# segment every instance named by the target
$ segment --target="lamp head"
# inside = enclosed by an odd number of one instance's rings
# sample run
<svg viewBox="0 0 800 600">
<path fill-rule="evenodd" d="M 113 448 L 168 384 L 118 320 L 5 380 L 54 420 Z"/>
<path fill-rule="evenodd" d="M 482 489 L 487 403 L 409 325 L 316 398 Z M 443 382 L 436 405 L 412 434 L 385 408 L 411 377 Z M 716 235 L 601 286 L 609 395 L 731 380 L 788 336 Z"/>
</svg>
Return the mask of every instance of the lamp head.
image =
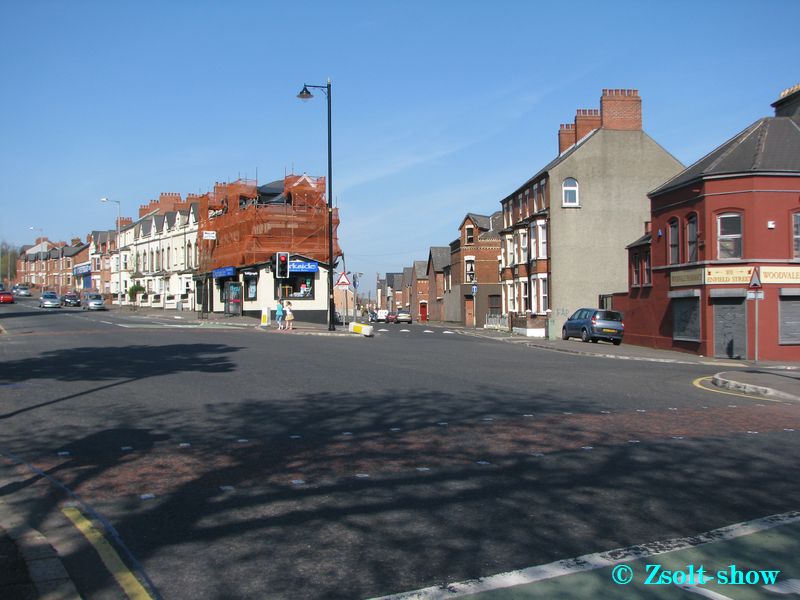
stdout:
<svg viewBox="0 0 800 600">
<path fill-rule="evenodd" d="M 313 95 L 308 89 L 306 85 L 305 84 L 303 88 L 301 91 L 297 96 L 300 100 L 304 101 L 308 101 L 314 97 Z"/>
<path fill-rule="evenodd" d="M 101 204 L 102 203 L 106 203 L 108 202 L 108 198 L 106 197 L 104 197 L 100 199 Z"/>
</svg>

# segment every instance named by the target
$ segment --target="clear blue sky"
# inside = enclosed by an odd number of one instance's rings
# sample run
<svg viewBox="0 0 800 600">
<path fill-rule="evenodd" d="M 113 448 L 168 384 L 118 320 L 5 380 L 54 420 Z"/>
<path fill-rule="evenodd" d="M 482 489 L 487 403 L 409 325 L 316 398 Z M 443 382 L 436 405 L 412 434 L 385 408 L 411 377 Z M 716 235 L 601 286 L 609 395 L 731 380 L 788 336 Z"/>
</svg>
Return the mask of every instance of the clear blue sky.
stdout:
<svg viewBox="0 0 800 600">
<path fill-rule="evenodd" d="M 648 2 L 409 1 L 383 2 L 107 2 L 10 0 L 0 3 L 0 72 L 2 76 L 0 147 L 0 238 L 18 244 L 31 243 L 37 226 L 52 240 L 67 240 L 95 229 L 113 229 L 117 206 L 98 203 L 103 195 L 123 202 L 123 214 L 136 217 L 139 205 L 163 192 L 206 192 L 217 182 L 245 176 L 264 182 L 282 178 L 285 171 L 326 174 L 326 118 L 324 95 L 306 104 L 295 98 L 303 83 L 333 82 L 334 193 L 342 219 L 340 238 L 350 270 L 362 271 L 372 288 L 376 272 L 396 271 L 426 257 L 430 245 L 448 245 L 465 212 L 492 213 L 502 198 L 556 156 L 558 123 L 573 121 L 575 108 L 598 108 L 602 88 L 637 88 L 643 99 L 644 130 L 687 166 L 761 116 L 773 114 L 770 105 L 784 88 L 800 82 L 800 3 L 796 0 Z"/>
</svg>

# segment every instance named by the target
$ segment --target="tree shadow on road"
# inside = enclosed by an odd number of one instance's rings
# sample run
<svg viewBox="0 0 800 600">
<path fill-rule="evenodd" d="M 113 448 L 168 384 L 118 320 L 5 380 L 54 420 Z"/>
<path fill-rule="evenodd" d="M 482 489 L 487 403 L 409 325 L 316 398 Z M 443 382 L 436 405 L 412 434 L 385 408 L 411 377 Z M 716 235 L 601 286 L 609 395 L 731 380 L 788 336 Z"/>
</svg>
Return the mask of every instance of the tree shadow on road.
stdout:
<svg viewBox="0 0 800 600">
<path fill-rule="evenodd" d="M 0 414 L 0 419 L 7 419 L 43 407 L 82 397 L 93 393 L 142 380 L 166 375 L 195 372 L 212 373 L 229 373 L 237 368 L 229 355 L 242 349 L 224 344 L 171 344 L 167 345 L 146 345 L 106 347 L 82 347 L 49 351 L 36 357 L 4 362 L 0 367 L 0 385 L 11 386 L 15 384 L 37 380 L 53 380 L 59 382 L 111 382 L 104 385 L 41 402 L 37 402 Z M 36 400 L 25 396 L 25 400 Z"/>
<path fill-rule="evenodd" d="M 668 539 L 794 508 L 800 484 L 790 476 L 794 462 L 777 432 L 789 422 L 779 406 L 765 408 L 760 437 L 725 430 L 700 432 L 695 412 L 652 411 L 638 421 L 601 414 L 593 397 L 560 398 L 556 390 L 512 393 L 485 387 L 465 394 L 428 391 L 306 394 L 284 400 L 254 399 L 206 406 L 204 417 L 187 428 L 165 416 L 149 415 L 147 424 L 166 436 L 130 457 L 106 443 L 119 435 L 112 431 L 72 443 L 74 454 L 58 473 L 90 503 L 103 510 L 167 597 L 222 598 L 358 598 L 452 582 L 657 539 Z M 703 413 L 707 423 L 724 417 L 721 409 Z M 141 502 L 137 492 L 154 490 L 156 499 Z M 122 410 L 119 419 L 134 420 L 138 413 Z M 179 448 L 177 441 L 196 438 L 191 448 Z"/>
</svg>

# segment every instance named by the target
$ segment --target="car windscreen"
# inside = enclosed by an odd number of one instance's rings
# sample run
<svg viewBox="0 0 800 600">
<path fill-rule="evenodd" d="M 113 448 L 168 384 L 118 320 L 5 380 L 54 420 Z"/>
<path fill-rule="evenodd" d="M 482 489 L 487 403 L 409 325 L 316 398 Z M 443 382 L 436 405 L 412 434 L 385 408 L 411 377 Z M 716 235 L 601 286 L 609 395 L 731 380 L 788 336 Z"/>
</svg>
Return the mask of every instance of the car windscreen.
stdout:
<svg viewBox="0 0 800 600">
<path fill-rule="evenodd" d="M 89 300 L 102 300 L 102 298 L 100 295 L 94 294 L 90 294 L 92 295 L 88 295 L 87 298 Z"/>
<path fill-rule="evenodd" d="M 618 312 L 614 311 L 603 310 L 595 312 L 595 318 L 599 320 L 612 321 L 622 321 L 622 314 Z"/>
</svg>

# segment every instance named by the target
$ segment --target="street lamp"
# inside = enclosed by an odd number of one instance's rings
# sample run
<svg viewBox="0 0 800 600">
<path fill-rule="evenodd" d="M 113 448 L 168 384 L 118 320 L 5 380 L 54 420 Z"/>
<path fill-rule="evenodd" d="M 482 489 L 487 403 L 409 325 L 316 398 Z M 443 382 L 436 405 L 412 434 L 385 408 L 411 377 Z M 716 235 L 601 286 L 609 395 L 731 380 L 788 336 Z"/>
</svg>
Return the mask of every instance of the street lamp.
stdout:
<svg viewBox="0 0 800 600">
<path fill-rule="evenodd" d="M 118 256 L 118 292 L 117 296 L 118 304 L 118 308 L 122 309 L 122 274 L 121 263 L 122 263 L 120 231 L 121 209 L 121 201 L 115 200 L 110 200 L 107 196 L 100 199 L 101 203 L 115 202 L 118 207 L 118 216 L 116 222 L 117 235 L 116 238 L 116 245 Z"/>
<path fill-rule="evenodd" d="M 329 260 L 328 273 L 328 321 L 329 319 L 328 331 L 335 331 L 335 314 L 333 290 L 333 270 L 334 266 L 333 245 L 332 186 L 332 156 L 331 133 L 331 82 L 329 78 L 327 84 L 323 86 L 319 85 L 311 85 L 305 84 L 300 92 L 297 96 L 301 101 L 308 101 L 314 97 L 309 88 L 323 90 L 327 98 L 328 132 L 328 174 L 327 187 L 328 229 L 328 256 Z"/>
</svg>

